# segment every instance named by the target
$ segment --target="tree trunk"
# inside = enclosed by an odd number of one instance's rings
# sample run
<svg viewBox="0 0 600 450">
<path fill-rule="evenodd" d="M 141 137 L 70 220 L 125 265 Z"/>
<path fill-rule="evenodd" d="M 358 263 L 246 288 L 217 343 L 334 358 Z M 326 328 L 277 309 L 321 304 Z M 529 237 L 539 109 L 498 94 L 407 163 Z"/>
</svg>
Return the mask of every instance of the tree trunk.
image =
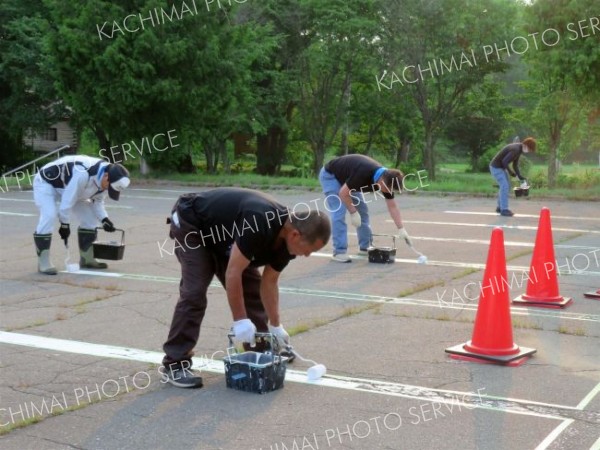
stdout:
<svg viewBox="0 0 600 450">
<path fill-rule="evenodd" d="M 406 139 L 402 139 L 398 147 L 396 147 L 395 167 L 398 168 L 402 162 L 407 164 L 410 150 L 410 140 Z"/>
<path fill-rule="evenodd" d="M 433 181 L 435 180 L 435 164 L 434 153 L 435 139 L 431 130 L 426 128 L 425 131 L 425 145 L 423 149 L 423 163 L 425 167 L 425 170 L 427 170 L 429 179 Z"/>
<path fill-rule="evenodd" d="M 267 130 L 267 134 L 263 134 L 257 135 L 257 165 L 256 169 L 258 174 L 265 175 L 275 175 L 280 168 L 285 152 L 288 140 L 288 135 L 287 131 L 278 126 L 272 126 Z"/>
<path fill-rule="evenodd" d="M 215 174 L 217 170 L 218 160 L 218 153 L 215 149 L 214 143 L 214 139 L 210 138 L 205 144 L 204 151 L 206 161 L 207 171 L 208 174 Z"/>
<path fill-rule="evenodd" d="M 350 105 L 351 99 L 351 89 L 352 85 L 351 76 L 351 72 L 347 77 L 343 92 L 344 118 L 344 122 L 342 127 L 341 140 L 341 155 L 348 155 L 348 146 L 349 124 Z"/>
<path fill-rule="evenodd" d="M 120 145 L 111 151 L 111 143 L 109 138 L 106 133 L 102 128 L 98 127 L 93 127 L 94 134 L 98 140 L 100 150 L 106 150 L 100 153 L 101 157 L 106 156 L 112 164 L 116 161 L 123 161 L 124 157 L 122 154 Z"/>
<path fill-rule="evenodd" d="M 548 184 L 549 188 L 556 188 L 557 176 L 558 148 L 560 143 L 561 135 L 561 127 L 557 124 L 552 122 L 550 133 L 550 140 L 549 144 L 550 150 L 548 157 Z"/>
<path fill-rule="evenodd" d="M 226 174 L 230 174 L 231 172 L 231 166 L 230 161 L 228 157 L 227 150 L 227 144 L 226 139 L 218 139 L 217 143 L 217 147 L 220 155 L 220 158 L 223 164 L 223 169 Z"/>
<path fill-rule="evenodd" d="M 323 165 L 324 158 L 325 152 L 325 146 L 323 140 L 318 142 L 311 143 L 311 148 L 312 146 L 314 156 L 313 167 L 313 172 L 316 176 L 319 173 Z"/>
</svg>

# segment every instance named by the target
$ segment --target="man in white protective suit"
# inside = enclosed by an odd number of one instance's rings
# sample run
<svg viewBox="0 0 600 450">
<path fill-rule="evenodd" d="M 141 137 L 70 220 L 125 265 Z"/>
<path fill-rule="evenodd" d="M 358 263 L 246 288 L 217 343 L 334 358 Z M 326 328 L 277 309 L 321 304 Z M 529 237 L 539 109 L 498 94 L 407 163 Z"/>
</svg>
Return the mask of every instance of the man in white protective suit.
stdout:
<svg viewBox="0 0 600 450">
<path fill-rule="evenodd" d="M 49 253 L 54 222 L 58 218 L 60 222 L 59 234 L 67 246 L 70 233 L 70 225 L 73 212 L 79 220 L 78 239 L 80 254 L 80 267 L 85 268 L 106 269 L 108 264 L 97 261 L 93 256 L 92 244 L 96 238 L 96 228 L 100 222 L 105 231 L 114 232 L 115 228 L 104 207 L 104 200 L 107 194 L 112 199 L 118 202 L 120 194 L 130 183 L 129 173 L 126 168 L 119 164 L 112 164 L 102 159 L 78 155 L 70 155 L 58 159 L 43 166 L 35 177 L 33 185 L 34 202 L 40 211 L 40 217 L 34 236 L 38 259 L 38 272 L 53 275 L 58 272 L 51 262 Z"/>
</svg>

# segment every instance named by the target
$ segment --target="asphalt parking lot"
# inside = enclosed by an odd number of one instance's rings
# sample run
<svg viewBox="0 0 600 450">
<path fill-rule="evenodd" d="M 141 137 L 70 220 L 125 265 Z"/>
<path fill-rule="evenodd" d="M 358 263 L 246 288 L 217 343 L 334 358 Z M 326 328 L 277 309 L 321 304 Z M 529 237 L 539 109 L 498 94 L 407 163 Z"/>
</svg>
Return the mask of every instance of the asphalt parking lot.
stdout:
<svg viewBox="0 0 600 450">
<path fill-rule="evenodd" d="M 289 364 L 284 388 L 262 395 L 226 389 L 222 360 L 232 319 L 223 289 L 216 283 L 209 291 L 209 305 L 196 351 L 195 368 L 203 373 L 204 387 L 198 390 L 178 389 L 160 382 L 158 367 L 178 291 L 179 265 L 170 252 L 165 219 L 178 195 L 191 190 L 178 185 L 127 189 L 118 203 L 107 200 L 107 210 L 116 226 L 125 230 L 125 258 L 110 262 L 107 271 L 64 272 L 65 250 L 56 234 L 52 248 L 53 263 L 62 271 L 55 277 L 38 274 L 32 236 L 38 213 L 29 191 L 3 193 L 0 197 L 2 307 L 0 318 L 0 433 L 2 449 L 130 449 L 153 448 L 238 449 L 600 449 L 600 300 L 585 299 L 583 293 L 600 289 L 600 222 L 598 202 L 541 201 L 534 197 L 510 201 L 516 217 L 498 217 L 493 199 L 405 194 L 398 199 L 403 218 L 418 250 L 428 256 L 428 265 L 417 264 L 416 255 L 399 242 L 395 264 L 374 264 L 357 255 L 350 265 L 330 261 L 331 244 L 316 254 L 292 261 L 280 278 L 282 322 L 293 333 L 292 344 L 302 355 L 327 366 L 327 375 L 319 381 L 307 382 L 305 372 L 309 365 L 299 361 Z M 508 273 L 520 280 L 529 267 L 540 211 L 543 206 L 550 208 L 561 295 L 575 299 L 565 310 L 511 306 L 514 343 L 537 350 L 534 356 L 516 368 L 451 359 L 444 349 L 471 339 L 478 296 L 472 289 L 482 278 L 492 228 L 503 227 Z M 394 232 L 383 202 L 370 198 L 371 228 L 378 233 Z M 321 199 L 318 192 L 272 191 L 273 195 L 289 206 Z M 523 293 L 525 285 L 511 284 L 511 298 Z M 351 254 L 358 251 L 355 236 L 350 236 Z"/>
</svg>

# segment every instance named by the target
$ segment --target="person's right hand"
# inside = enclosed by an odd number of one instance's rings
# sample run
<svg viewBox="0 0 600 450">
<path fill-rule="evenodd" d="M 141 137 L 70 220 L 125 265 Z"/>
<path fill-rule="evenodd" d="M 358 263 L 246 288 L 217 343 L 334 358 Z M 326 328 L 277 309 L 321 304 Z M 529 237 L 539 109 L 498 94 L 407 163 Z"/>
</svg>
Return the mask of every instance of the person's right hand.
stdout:
<svg viewBox="0 0 600 450">
<path fill-rule="evenodd" d="M 404 239 L 404 240 L 408 246 L 412 247 L 412 242 L 410 237 L 407 232 L 405 228 L 399 228 L 397 237 L 400 239 Z"/>
<path fill-rule="evenodd" d="M 65 243 L 65 246 L 70 235 L 70 225 L 67 223 L 61 223 L 59 230 L 59 234 L 62 240 L 63 239 Z"/>
<path fill-rule="evenodd" d="M 358 211 L 353 212 L 355 213 L 350 213 L 350 219 L 353 226 L 357 228 L 361 226 L 362 224 L 361 218 L 359 213 L 358 212 Z"/>
<path fill-rule="evenodd" d="M 256 345 L 255 340 L 255 335 L 257 331 L 256 327 L 251 320 L 246 318 L 234 322 L 231 329 L 234 336 L 234 340 L 242 343 L 247 342 L 254 346 Z"/>
<path fill-rule="evenodd" d="M 528 182 L 526 179 L 522 179 L 521 182 L 520 187 L 523 189 L 527 189 L 529 187 Z"/>
</svg>

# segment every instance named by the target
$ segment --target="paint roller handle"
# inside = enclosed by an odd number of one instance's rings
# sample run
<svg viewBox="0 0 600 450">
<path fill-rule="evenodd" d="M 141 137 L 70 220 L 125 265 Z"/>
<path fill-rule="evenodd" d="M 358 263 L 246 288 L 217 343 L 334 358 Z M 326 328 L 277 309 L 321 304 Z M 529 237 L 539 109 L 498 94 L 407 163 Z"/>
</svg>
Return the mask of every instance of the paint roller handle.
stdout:
<svg viewBox="0 0 600 450">
<path fill-rule="evenodd" d="M 67 223 L 63 223 L 61 222 L 59 229 L 59 234 L 61 238 L 65 243 L 66 248 L 68 245 L 68 239 L 70 235 L 70 225 Z"/>
<path fill-rule="evenodd" d="M 288 352 L 292 354 L 299 359 L 305 362 L 308 362 L 314 365 L 318 365 L 319 364 L 314 361 L 303 357 L 296 351 L 295 351 L 291 345 L 286 345 L 285 348 Z"/>
</svg>

